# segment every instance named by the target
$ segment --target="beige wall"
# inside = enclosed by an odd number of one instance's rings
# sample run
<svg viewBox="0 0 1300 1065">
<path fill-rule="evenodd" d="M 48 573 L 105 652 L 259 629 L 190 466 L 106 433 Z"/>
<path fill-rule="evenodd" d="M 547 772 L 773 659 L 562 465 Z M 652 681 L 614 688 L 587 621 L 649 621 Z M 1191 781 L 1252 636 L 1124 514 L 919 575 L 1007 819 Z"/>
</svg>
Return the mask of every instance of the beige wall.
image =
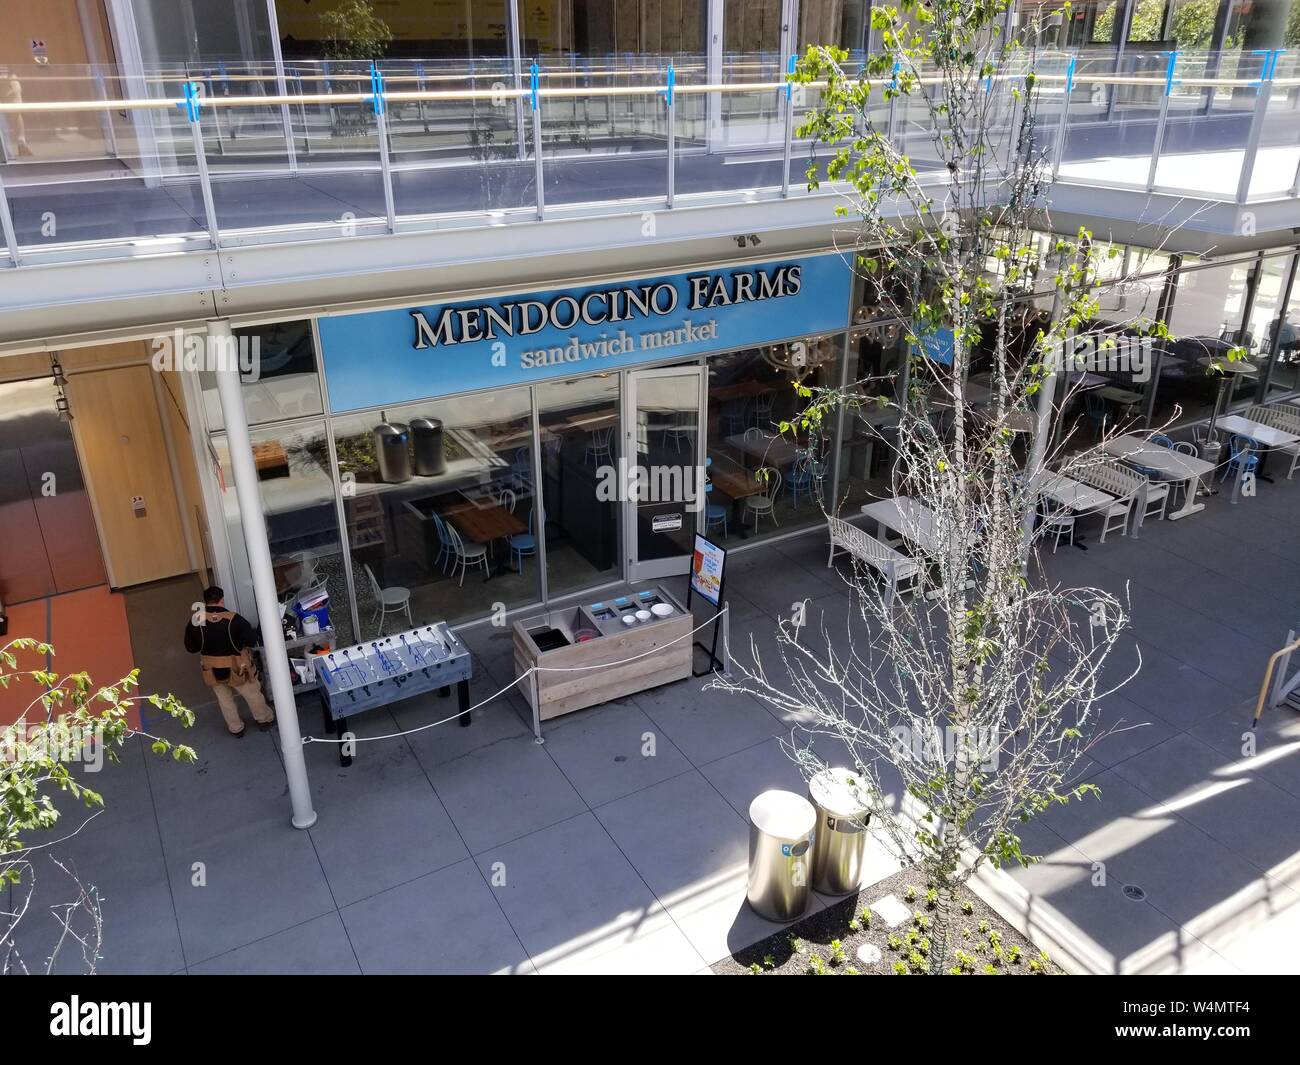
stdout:
<svg viewBox="0 0 1300 1065">
<path fill-rule="evenodd" d="M 206 565 L 203 555 L 206 532 L 201 520 L 202 496 L 193 459 L 183 390 L 173 374 L 158 375 L 149 364 L 149 351 L 143 340 L 61 351 L 58 356 L 68 378 L 67 393 L 73 416 L 72 427 L 83 475 L 94 510 L 104 558 L 114 587 L 126 587 L 193 571 Z M 0 382 L 50 376 L 50 359 L 46 354 L 0 357 Z M 139 517 L 131 506 L 131 496 L 145 497 L 145 513 Z"/>
</svg>

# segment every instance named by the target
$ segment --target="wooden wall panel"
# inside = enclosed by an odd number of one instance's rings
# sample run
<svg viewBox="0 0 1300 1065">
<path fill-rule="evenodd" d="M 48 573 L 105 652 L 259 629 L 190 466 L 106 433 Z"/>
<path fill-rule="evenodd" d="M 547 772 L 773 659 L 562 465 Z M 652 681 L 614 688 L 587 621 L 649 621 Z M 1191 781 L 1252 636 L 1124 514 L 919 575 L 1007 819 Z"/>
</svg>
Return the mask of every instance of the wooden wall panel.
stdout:
<svg viewBox="0 0 1300 1065">
<path fill-rule="evenodd" d="M 115 587 L 126 587 L 191 571 L 162 424 L 149 367 L 136 366 L 70 375 L 68 394 L 74 418 L 72 423 L 85 478 L 95 504 L 103 549 Z M 143 516 L 132 510 L 131 497 L 142 495 L 147 505 Z"/>
</svg>

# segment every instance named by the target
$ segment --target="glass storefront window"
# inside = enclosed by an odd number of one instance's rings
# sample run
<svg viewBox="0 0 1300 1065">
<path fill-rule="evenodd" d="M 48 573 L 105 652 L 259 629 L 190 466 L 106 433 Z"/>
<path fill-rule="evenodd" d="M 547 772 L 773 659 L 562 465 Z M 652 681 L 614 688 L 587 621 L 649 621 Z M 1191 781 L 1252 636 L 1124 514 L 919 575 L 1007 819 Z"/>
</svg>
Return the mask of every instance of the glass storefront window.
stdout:
<svg viewBox="0 0 1300 1065">
<path fill-rule="evenodd" d="M 330 473 L 327 440 L 323 419 L 283 427 L 255 429 L 250 432 L 266 522 L 277 591 L 282 603 L 290 604 L 321 589 L 329 594 L 330 618 L 338 645 L 354 642 L 338 526 L 334 484 Z M 225 434 L 213 434 L 212 443 L 220 473 L 223 503 L 240 603 L 251 614 L 252 585 Z"/>
<path fill-rule="evenodd" d="M 546 524 L 547 591 L 551 599 L 616 578 L 621 574 L 620 507 L 616 498 L 602 499 L 597 487 L 601 467 L 617 467 L 622 448 L 619 430 L 619 379 L 616 373 L 541 384 L 536 390 L 542 459 L 542 486 Z"/>
<path fill-rule="evenodd" d="M 301 320 L 232 329 L 240 353 L 241 367 L 251 364 L 252 372 L 241 377 L 246 417 L 250 426 L 321 414 L 324 408 L 317 368 L 316 353 L 310 321 Z M 224 420 L 216 389 L 215 375 L 210 371 L 202 371 L 199 376 L 209 429 L 224 429 Z"/>
<path fill-rule="evenodd" d="M 1297 391 L 1300 387 L 1300 280 L 1296 279 L 1296 265 L 1292 260 L 1283 267 L 1283 284 L 1291 283 L 1290 297 L 1284 309 L 1279 306 L 1279 312 L 1270 323 L 1268 334 L 1273 353 L 1271 369 L 1268 385 L 1268 400 Z"/>
<path fill-rule="evenodd" d="M 446 619 L 454 623 L 490 615 L 497 605 L 520 606 L 540 599 L 531 446 L 531 408 L 528 388 L 512 388 L 492 393 L 413 403 L 381 411 L 335 418 L 333 423 L 362 638 L 410 627 Z"/>
<path fill-rule="evenodd" d="M 708 359 L 707 409 L 709 476 L 712 486 L 706 502 L 706 534 L 722 543 L 733 544 L 745 538 L 785 533 L 824 521 L 823 507 L 829 506 L 832 423 L 811 431 L 797 429 L 794 434 L 779 432 L 783 423 L 794 423 L 807 402 L 796 394 L 794 384 L 803 371 L 793 364 L 806 357 L 808 371 L 802 382 L 812 389 L 839 387 L 844 335 L 836 335 L 723 354 Z M 772 501 L 770 512 L 764 505 L 765 498 Z"/>
</svg>

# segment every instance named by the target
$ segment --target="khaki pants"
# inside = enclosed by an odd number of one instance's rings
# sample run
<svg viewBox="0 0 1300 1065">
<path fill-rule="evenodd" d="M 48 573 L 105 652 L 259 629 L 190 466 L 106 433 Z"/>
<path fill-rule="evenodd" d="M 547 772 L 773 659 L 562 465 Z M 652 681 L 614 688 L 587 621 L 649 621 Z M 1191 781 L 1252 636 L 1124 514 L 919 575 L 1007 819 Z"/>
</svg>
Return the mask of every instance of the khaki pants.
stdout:
<svg viewBox="0 0 1300 1065">
<path fill-rule="evenodd" d="M 239 694 L 248 705 L 255 720 L 259 723 L 265 724 L 274 721 L 274 713 L 263 696 L 257 679 L 252 679 L 236 687 L 223 683 L 218 683 L 212 688 L 229 731 L 233 734 L 243 732 L 244 726 L 235 703 L 235 691 Z"/>
</svg>

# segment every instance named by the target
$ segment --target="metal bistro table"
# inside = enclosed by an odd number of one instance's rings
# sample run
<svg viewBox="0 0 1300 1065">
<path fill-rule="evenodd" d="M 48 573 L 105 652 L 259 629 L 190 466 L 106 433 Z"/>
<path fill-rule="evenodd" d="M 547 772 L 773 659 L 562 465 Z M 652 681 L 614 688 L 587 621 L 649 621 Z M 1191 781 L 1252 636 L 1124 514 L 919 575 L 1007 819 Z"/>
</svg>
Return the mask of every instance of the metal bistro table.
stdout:
<svg viewBox="0 0 1300 1065">
<path fill-rule="evenodd" d="M 1202 478 L 1213 474 L 1215 467 L 1213 463 L 1151 442 L 1136 434 L 1129 434 L 1106 441 L 1101 447 L 1105 452 L 1128 463 L 1156 471 L 1164 480 L 1185 485 L 1183 505 L 1176 511 L 1166 515 L 1168 520 L 1177 520 L 1203 510 L 1206 504 L 1196 502 L 1196 488 Z"/>
<path fill-rule="evenodd" d="M 319 655 L 315 660 L 317 684 L 321 697 L 327 734 L 346 733 L 348 717 L 437 689 L 442 696 L 449 696 L 452 683 L 457 685 L 461 727 L 470 725 L 469 682 L 472 675 L 472 658 L 466 646 L 456 636 L 445 621 Z M 340 765 L 351 765 L 351 756 L 340 745 Z"/>
<path fill-rule="evenodd" d="M 1248 437 L 1261 447 L 1265 452 L 1295 444 L 1300 443 L 1300 436 L 1238 415 L 1229 415 L 1218 418 L 1217 425 L 1230 433 Z M 1234 479 L 1231 502 L 1236 503 L 1244 469 L 1244 463 L 1239 465 L 1237 475 Z M 1260 480 L 1271 480 L 1262 473 L 1266 454 L 1261 454 L 1257 475 Z"/>
<path fill-rule="evenodd" d="M 1102 512 L 1117 502 L 1115 496 L 1056 471 L 1043 471 L 1038 482 L 1038 495 L 1045 496 L 1071 512 L 1083 516 Z M 1083 550 L 1088 549 L 1083 537 L 1077 534 L 1071 542 L 1074 547 Z"/>
</svg>

